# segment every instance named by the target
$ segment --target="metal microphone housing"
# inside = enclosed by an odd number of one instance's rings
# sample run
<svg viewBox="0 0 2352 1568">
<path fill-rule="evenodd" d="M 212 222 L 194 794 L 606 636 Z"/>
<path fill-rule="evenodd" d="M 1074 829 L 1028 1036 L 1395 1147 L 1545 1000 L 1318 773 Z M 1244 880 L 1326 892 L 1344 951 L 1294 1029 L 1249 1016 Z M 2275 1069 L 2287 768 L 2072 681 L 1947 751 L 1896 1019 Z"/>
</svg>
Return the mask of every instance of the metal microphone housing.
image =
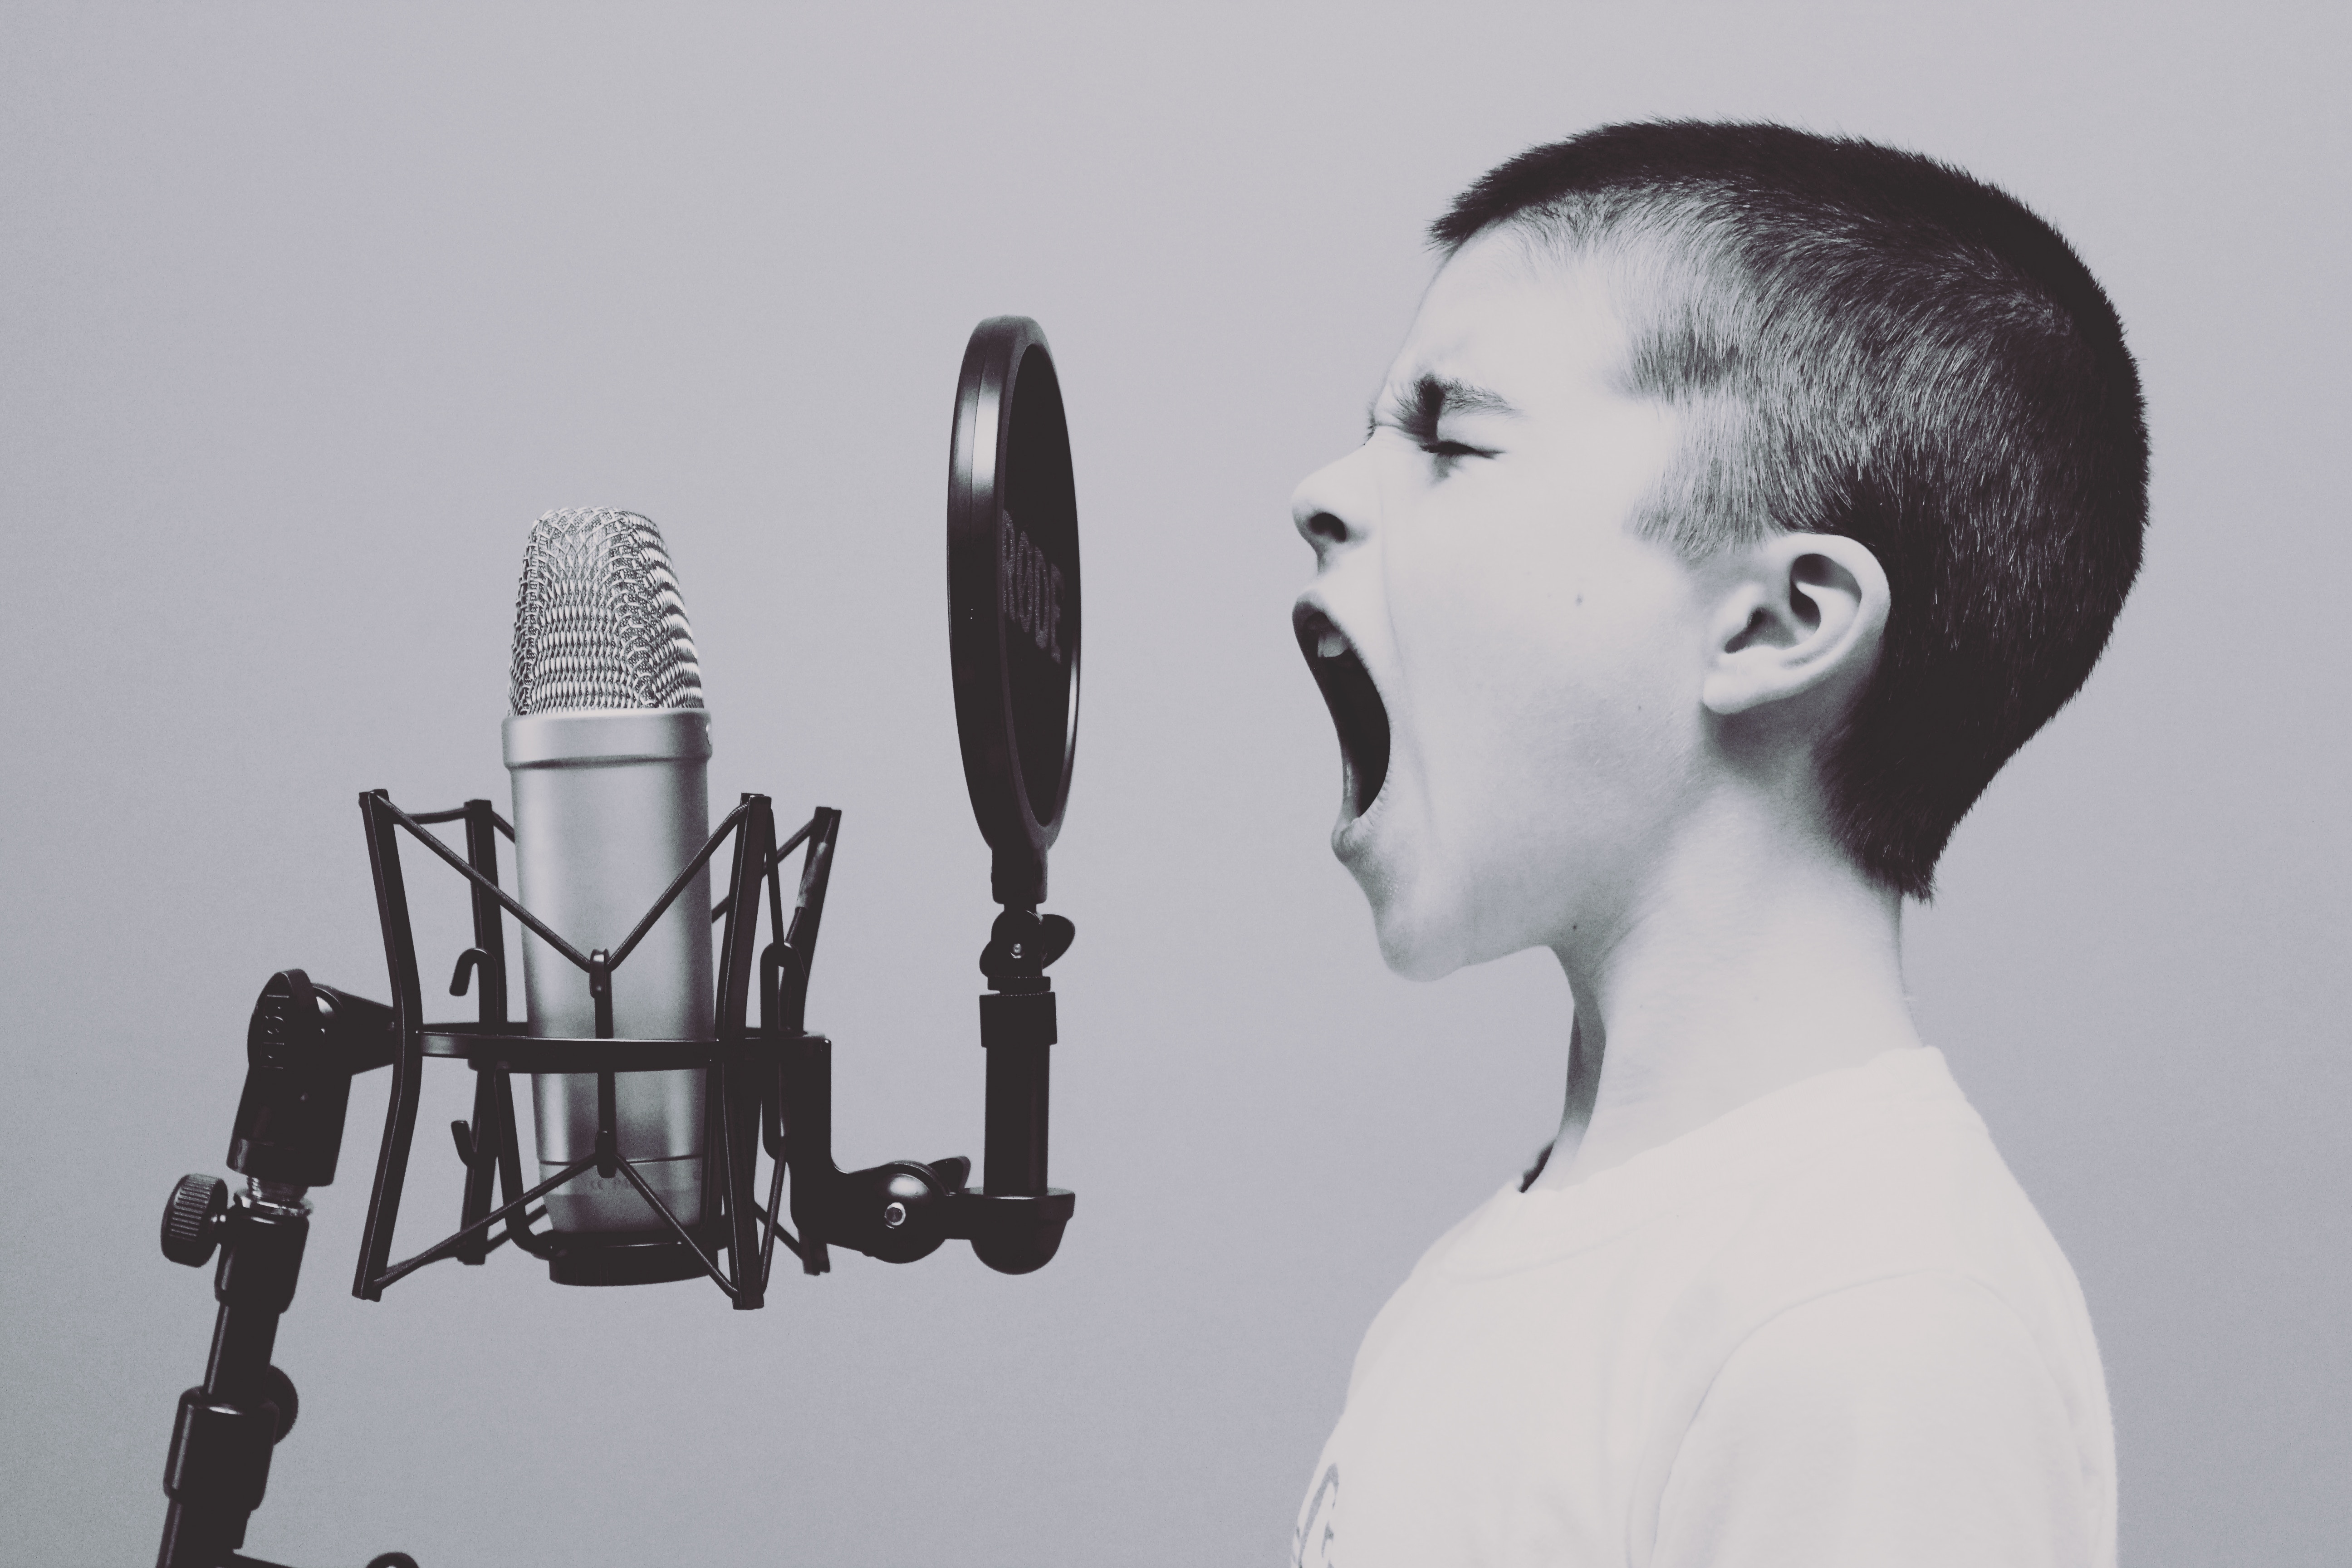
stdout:
<svg viewBox="0 0 2352 1568">
<path fill-rule="evenodd" d="M 583 951 L 616 948 L 709 837 L 707 773 L 710 749 L 708 712 L 701 708 L 562 712 L 509 717 L 503 725 L 505 762 L 511 773 L 519 892 L 525 904 Z M 617 1038 L 703 1039 L 715 1030 L 707 867 L 613 973 L 613 1025 Z M 706 1073 L 688 1069 L 620 1074 L 615 1080 L 618 1148 L 674 1213 L 691 1225 L 701 1214 Z M 535 936 L 523 933 L 524 981 L 530 1032 L 534 1037 L 584 1037 L 596 1033 L 588 976 Z M 541 1180 L 594 1152 L 597 1126 L 595 1076 L 544 1073 L 533 1077 Z M 547 1196 L 550 1219 L 559 1231 L 652 1230 L 661 1223 L 623 1176 L 601 1177 L 591 1171 Z"/>
<path fill-rule="evenodd" d="M 611 509 L 562 509 L 541 517 L 527 542 L 514 620 L 511 707 L 502 738 L 512 784 L 518 889 L 524 904 L 580 952 L 616 951 L 701 847 L 709 835 L 707 773 L 711 747 L 697 658 L 676 577 L 658 526 L 640 514 Z M 710 1039 L 715 1026 L 708 868 L 704 868 L 612 974 L 612 1032 L 614 1038 Z M 617 1074 L 615 1087 L 616 1148 L 678 1219 L 691 1226 L 702 1217 L 707 1074 L 698 1068 Z M 593 1075 L 538 1073 L 533 1083 L 541 1180 L 596 1151 L 598 1081 Z M 588 975 L 527 931 L 523 949 L 529 1027 L 535 1037 L 587 1037 L 597 1033 Z M 559 1232 L 655 1231 L 663 1223 L 623 1175 L 590 1172 L 547 1195 L 549 1218 Z"/>
</svg>

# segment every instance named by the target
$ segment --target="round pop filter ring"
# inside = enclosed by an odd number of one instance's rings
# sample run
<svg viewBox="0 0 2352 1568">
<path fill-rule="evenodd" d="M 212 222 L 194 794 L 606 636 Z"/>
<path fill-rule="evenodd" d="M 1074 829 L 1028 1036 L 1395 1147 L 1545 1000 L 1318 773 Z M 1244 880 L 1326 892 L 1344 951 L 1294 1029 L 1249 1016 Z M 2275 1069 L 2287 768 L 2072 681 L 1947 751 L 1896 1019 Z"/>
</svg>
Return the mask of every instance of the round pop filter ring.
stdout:
<svg viewBox="0 0 2352 1568">
<path fill-rule="evenodd" d="M 973 331 L 962 363 L 951 437 L 948 509 L 948 569 L 951 663 L 961 755 L 975 817 L 993 853 L 992 891 L 999 903 L 1033 908 L 1045 898 L 1046 853 L 1061 827 L 1074 759 L 1080 681 L 1081 620 L 1077 525 L 1066 415 L 1055 365 L 1042 329 L 1032 319 L 1007 316 L 984 321 Z"/>
</svg>

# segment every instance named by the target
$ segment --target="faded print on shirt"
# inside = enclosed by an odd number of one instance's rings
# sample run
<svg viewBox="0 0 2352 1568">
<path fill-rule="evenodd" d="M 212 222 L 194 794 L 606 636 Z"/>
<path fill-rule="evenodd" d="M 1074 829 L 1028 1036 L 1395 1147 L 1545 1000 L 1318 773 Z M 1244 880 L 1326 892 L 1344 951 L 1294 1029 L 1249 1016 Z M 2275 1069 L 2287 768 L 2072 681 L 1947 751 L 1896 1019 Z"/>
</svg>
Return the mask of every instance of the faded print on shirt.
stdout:
<svg viewBox="0 0 2352 1568">
<path fill-rule="evenodd" d="M 1336 1568 L 1336 1516 L 1339 1489 L 1339 1475 L 1336 1462 L 1328 1466 L 1308 1498 L 1299 1521 L 1294 1542 L 1293 1568 Z"/>
</svg>

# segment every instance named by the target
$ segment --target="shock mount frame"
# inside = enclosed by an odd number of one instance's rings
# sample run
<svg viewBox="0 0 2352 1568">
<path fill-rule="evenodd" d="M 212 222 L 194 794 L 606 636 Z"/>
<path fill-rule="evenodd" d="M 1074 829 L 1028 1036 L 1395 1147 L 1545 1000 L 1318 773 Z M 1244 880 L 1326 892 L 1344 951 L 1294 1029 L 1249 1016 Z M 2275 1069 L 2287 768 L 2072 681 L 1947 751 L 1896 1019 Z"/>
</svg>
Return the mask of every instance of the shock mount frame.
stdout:
<svg viewBox="0 0 2352 1568">
<path fill-rule="evenodd" d="M 478 1266 L 509 1241 L 566 1284 L 634 1284 L 705 1277 L 740 1311 L 763 1307 L 779 1241 L 810 1276 L 829 1272 L 834 1246 L 903 1264 L 961 1237 L 997 1271 L 1025 1274 L 1053 1258 L 1076 1201 L 1046 1183 L 1050 1049 L 1056 1037 L 1055 1000 L 1045 971 L 1071 943 L 1072 923 L 1024 904 L 1003 908 L 982 953 L 982 1042 L 988 1051 L 982 1187 L 970 1187 L 971 1160 L 898 1161 L 845 1173 L 833 1160 L 830 1039 L 804 1028 L 807 987 L 842 814 L 822 805 L 780 845 L 770 797 L 747 793 L 618 947 L 583 952 L 500 887 L 497 840 L 514 832 L 487 799 L 411 816 L 380 790 L 360 795 L 393 1003 L 389 1007 L 283 971 L 266 984 L 247 1032 L 248 1069 L 227 1160 L 249 1183 L 234 1199 L 215 1177 L 184 1177 L 164 1213 L 162 1246 L 171 1260 L 199 1267 L 218 1248 L 215 1331 L 205 1383 L 182 1394 L 164 1479 L 169 1505 L 158 1568 L 274 1568 L 238 1551 L 265 1489 L 271 1450 L 294 1423 L 293 1383 L 269 1361 L 278 1319 L 293 1298 L 310 1210 L 306 1190 L 333 1180 L 352 1079 L 382 1065 L 394 1069 L 352 1291 L 366 1301 L 437 1260 Z M 695 878 L 732 840 L 727 892 L 709 914 L 719 931 L 712 1039 L 616 1039 L 612 1035 L 614 973 Z M 683 1068 L 709 1071 L 702 1212 L 675 1214 L 617 1149 L 616 1075 Z M 465 1178 L 458 1229 L 402 1261 L 391 1259 L 427 1059 L 461 1059 L 476 1073 L 473 1117 L 450 1124 Z M 399 843 L 404 832 L 466 878 L 474 942 L 458 955 L 449 992 L 477 997 L 474 1022 L 427 1022 Z M 511 1077 L 538 1072 L 595 1074 L 599 1126 L 593 1153 L 527 1187 Z M 504 919 L 508 915 L 589 976 L 596 1034 L 585 1039 L 535 1037 L 509 1016 Z M 537 1230 L 539 1199 L 590 1173 L 625 1178 L 659 1222 L 657 1229 L 607 1233 Z M 786 859 L 804 851 L 789 917 L 783 897 Z M 462 858 L 430 828 L 459 821 L 466 830 Z M 414 1568 L 396 1552 L 372 1560 L 371 1568 Z M 761 1151 L 771 1162 L 763 1205 L 755 1182 Z M 771 940 L 754 953 L 763 902 Z M 787 1174 L 794 1233 L 782 1223 Z"/>
</svg>

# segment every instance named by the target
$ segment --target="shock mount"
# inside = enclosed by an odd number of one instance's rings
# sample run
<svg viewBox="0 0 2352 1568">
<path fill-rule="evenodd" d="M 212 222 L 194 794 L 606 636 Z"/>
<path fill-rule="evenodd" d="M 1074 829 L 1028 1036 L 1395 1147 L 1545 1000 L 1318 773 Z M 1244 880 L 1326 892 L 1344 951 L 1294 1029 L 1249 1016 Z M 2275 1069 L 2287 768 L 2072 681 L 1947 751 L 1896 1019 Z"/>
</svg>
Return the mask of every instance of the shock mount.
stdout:
<svg viewBox="0 0 2352 1568">
<path fill-rule="evenodd" d="M 832 1153 L 832 1041 L 804 1028 L 806 994 L 841 816 L 823 806 L 779 845 L 769 797 L 746 794 L 628 938 L 614 950 L 579 952 L 499 886 L 498 839 L 513 832 L 487 799 L 412 816 L 379 790 L 360 795 L 394 1003 L 390 1006 L 281 971 L 265 984 L 247 1025 L 247 1072 L 227 1159 L 248 1184 L 237 1194 L 212 1175 L 184 1176 L 165 1206 L 162 1249 L 172 1261 L 201 1267 L 217 1251 L 215 1329 L 204 1383 L 181 1395 L 164 1477 L 169 1506 L 158 1568 L 275 1568 L 237 1551 L 265 1489 L 272 1448 L 292 1427 L 298 1402 L 291 1380 L 270 1362 L 279 1318 L 292 1300 L 309 1228 L 309 1190 L 334 1180 L 352 1078 L 387 1065 L 394 1070 L 352 1294 L 367 1301 L 432 1262 L 479 1265 L 507 1243 L 544 1262 L 557 1283 L 612 1286 L 708 1278 L 739 1311 L 763 1307 L 779 1242 L 810 1276 L 827 1272 L 836 1246 L 895 1264 L 917 1261 L 958 1238 L 1001 1273 L 1032 1272 L 1054 1258 L 1076 1198 L 1047 1184 L 1050 1054 L 1056 1038 L 1055 999 L 1045 970 L 1071 945 L 1072 922 L 1018 904 L 1002 910 L 982 954 L 981 1040 L 987 1052 L 982 1185 L 971 1187 L 970 1159 L 899 1160 L 845 1173 Z M 705 1040 L 613 1039 L 611 994 L 629 953 L 708 862 L 732 841 L 729 891 L 710 914 L 719 931 L 716 1037 Z M 709 1072 L 703 1212 L 676 1215 L 616 1149 L 616 1075 L 684 1068 Z M 391 1260 L 426 1061 L 461 1060 L 475 1072 L 473 1115 L 449 1128 L 465 1176 L 458 1229 L 402 1261 Z M 449 991 L 477 999 L 473 1022 L 426 1023 L 398 837 L 404 833 L 465 877 L 470 896 L 474 942 L 458 955 Z M 600 1118 L 594 1153 L 528 1187 L 511 1086 L 515 1073 L 593 1072 Z M 598 1034 L 583 1040 L 534 1037 L 509 1016 L 505 918 L 509 915 L 589 975 Z M 628 1180 L 660 1224 L 641 1231 L 566 1233 L 537 1228 L 545 1194 L 592 1173 Z M 461 821 L 467 846 L 461 858 L 430 828 Z M 782 883 L 793 850 L 803 852 L 788 914 Z M 755 1179 L 761 1152 L 769 1158 L 764 1204 Z M 413 1560 L 389 1552 L 370 1568 L 400 1568 Z M 753 956 L 763 904 L 771 939 Z M 791 1226 L 781 1208 L 789 1176 Z"/>
</svg>

